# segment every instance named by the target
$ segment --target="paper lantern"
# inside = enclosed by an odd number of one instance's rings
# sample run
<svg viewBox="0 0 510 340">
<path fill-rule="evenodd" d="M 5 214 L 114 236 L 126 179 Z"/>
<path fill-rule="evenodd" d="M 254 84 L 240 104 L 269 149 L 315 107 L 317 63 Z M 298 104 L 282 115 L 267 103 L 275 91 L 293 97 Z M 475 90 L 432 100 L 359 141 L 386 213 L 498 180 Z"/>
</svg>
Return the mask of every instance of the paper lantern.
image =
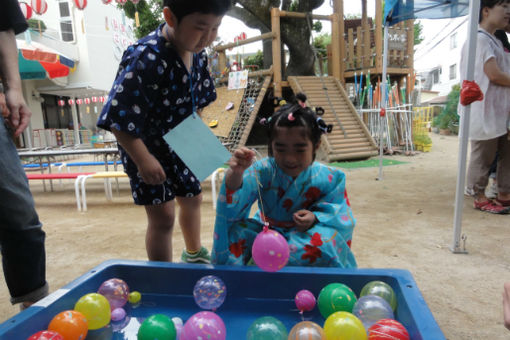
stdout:
<svg viewBox="0 0 510 340">
<path fill-rule="evenodd" d="M 70 99 L 69 98 L 68 103 L 70 106 L 74 105 L 75 102 L 74 99 Z"/>
<path fill-rule="evenodd" d="M 91 97 L 92 104 L 93 103 L 97 103 L 98 102 L 98 98 L 95 96 Z"/>
<path fill-rule="evenodd" d="M 107 5 L 111 3 L 113 1 L 111 0 L 102 0 L 103 3 Z"/>
<path fill-rule="evenodd" d="M 99 102 L 102 103 L 104 103 L 106 100 L 106 96 L 100 96 L 99 98 Z"/>
<path fill-rule="evenodd" d="M 24 2 L 20 2 L 19 4 L 22 12 L 26 20 L 28 20 L 32 17 L 33 11 L 31 6 Z"/>
<path fill-rule="evenodd" d="M 31 6 L 34 12 L 40 15 L 44 14 L 47 10 L 47 5 L 46 0 L 31 0 Z"/>
<path fill-rule="evenodd" d="M 80 10 L 83 10 L 87 5 L 87 0 L 74 0 L 74 3 L 76 7 Z"/>
<path fill-rule="evenodd" d="M 63 107 L 65 105 L 65 101 L 61 99 L 57 101 L 58 106 Z"/>
<path fill-rule="evenodd" d="M 85 104 L 88 105 L 92 102 L 91 101 L 90 98 L 85 98 L 84 101 Z"/>
<path fill-rule="evenodd" d="M 83 99 L 79 98 L 80 99 L 76 99 L 76 104 L 78 105 L 82 105 L 83 103 Z"/>
<path fill-rule="evenodd" d="M 121 5 L 123 5 L 128 1 L 126 0 L 116 0 L 117 3 Z"/>
</svg>

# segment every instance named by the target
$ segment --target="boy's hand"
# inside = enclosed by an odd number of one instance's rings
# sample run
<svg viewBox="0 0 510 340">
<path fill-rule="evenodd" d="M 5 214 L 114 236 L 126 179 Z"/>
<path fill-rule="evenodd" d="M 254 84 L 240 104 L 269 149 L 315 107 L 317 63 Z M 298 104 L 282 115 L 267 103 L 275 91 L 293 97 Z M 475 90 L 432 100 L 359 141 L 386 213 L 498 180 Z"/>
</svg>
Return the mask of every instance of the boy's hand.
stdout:
<svg viewBox="0 0 510 340">
<path fill-rule="evenodd" d="M 293 219 L 296 224 L 296 229 L 300 232 L 304 232 L 311 228 L 316 221 L 316 217 L 312 211 L 306 210 L 303 209 L 298 211 L 293 214 Z"/>
<path fill-rule="evenodd" d="M 240 149 L 235 150 L 229 162 L 230 167 L 234 173 L 239 174 L 243 174 L 246 169 L 252 164 L 252 161 L 255 156 L 255 152 L 245 147 L 238 148 Z"/>
<path fill-rule="evenodd" d="M 155 185 L 162 184 L 166 179 L 166 175 L 161 165 L 157 159 L 150 153 L 144 160 L 144 161 L 139 164 L 141 165 L 137 165 L 139 173 L 145 183 L 151 185 Z"/>
</svg>

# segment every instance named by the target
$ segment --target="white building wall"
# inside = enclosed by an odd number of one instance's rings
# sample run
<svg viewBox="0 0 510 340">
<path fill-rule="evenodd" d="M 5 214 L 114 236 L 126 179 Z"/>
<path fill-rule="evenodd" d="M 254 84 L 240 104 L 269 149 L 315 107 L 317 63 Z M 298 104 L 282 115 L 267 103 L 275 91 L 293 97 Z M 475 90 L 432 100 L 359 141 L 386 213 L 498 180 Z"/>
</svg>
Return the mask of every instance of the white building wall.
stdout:
<svg viewBox="0 0 510 340">
<path fill-rule="evenodd" d="M 459 66 L 461 49 L 467 38 L 467 17 L 459 17 L 461 18 L 433 20 L 421 20 L 422 24 L 424 28 L 422 33 L 425 39 L 416 49 L 414 62 L 417 74 L 428 72 L 438 68 L 442 71 L 439 76 L 439 82 L 432 86 L 431 91 L 438 91 L 440 96 L 447 95 L 450 91 L 452 86 L 460 82 Z M 455 66 L 455 77 L 450 80 L 450 66 Z M 452 37 L 456 34 L 456 46 L 452 44 Z"/>
<path fill-rule="evenodd" d="M 127 46 L 135 41 L 133 30 L 133 21 L 125 17 L 123 11 L 117 8 L 116 2 L 105 6 L 101 0 L 89 0 L 87 6 L 84 10 L 77 9 L 72 0 L 47 0 L 48 10 L 43 15 L 38 15 L 34 12 L 32 18 L 42 20 L 46 26 L 46 30 L 42 35 L 32 32 L 32 40 L 41 43 L 58 51 L 76 62 L 76 68 L 68 77 L 49 80 L 23 80 L 23 85 L 25 98 L 32 112 L 31 129 L 44 129 L 44 120 L 40 101 L 38 97 L 37 88 L 52 86 L 62 86 L 63 89 L 83 86 L 93 89 L 98 96 L 110 91 L 122 53 Z M 75 40 L 71 42 L 62 41 L 61 34 L 59 2 L 69 2 Z M 94 126 L 96 118 L 82 116 L 82 123 L 87 126 Z M 77 98 L 91 97 L 91 91 L 80 93 L 79 89 L 75 94 Z M 24 34 L 20 34 L 16 38 L 24 40 Z"/>
</svg>

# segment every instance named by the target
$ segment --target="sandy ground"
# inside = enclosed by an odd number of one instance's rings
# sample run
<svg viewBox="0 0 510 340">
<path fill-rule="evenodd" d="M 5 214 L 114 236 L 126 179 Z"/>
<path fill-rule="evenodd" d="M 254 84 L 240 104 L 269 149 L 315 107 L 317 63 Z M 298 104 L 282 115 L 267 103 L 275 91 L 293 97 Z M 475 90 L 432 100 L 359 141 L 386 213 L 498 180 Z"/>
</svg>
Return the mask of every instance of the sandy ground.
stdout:
<svg viewBox="0 0 510 340">
<path fill-rule="evenodd" d="M 433 152 L 419 154 L 413 157 L 397 156 L 391 158 L 408 162 L 402 165 L 384 167 L 384 181 L 375 181 L 379 170 L 372 168 L 346 170 L 348 191 L 357 222 L 353 242 L 353 249 L 361 268 L 403 268 L 411 272 L 435 318 L 448 339 L 510 339 L 510 332 L 503 327 L 501 295 L 503 282 L 510 279 L 510 252 L 507 246 L 510 242 L 510 216 L 499 216 L 478 212 L 471 208 L 472 198 L 465 199 L 463 231 L 467 236 L 467 255 L 452 254 L 449 249 L 453 236 L 453 207 L 457 166 L 458 140 L 456 136 L 433 135 Z M 120 180 L 120 195 L 114 194 L 114 202 L 106 202 L 101 181 L 88 184 L 88 212 L 80 213 L 76 210 L 73 185 L 70 181 L 62 187 L 55 183 L 55 192 L 44 192 L 41 183 L 31 183 L 36 205 L 47 234 L 47 278 L 53 291 L 83 274 L 91 268 L 108 259 L 127 259 L 146 260 L 144 238 L 146 221 L 143 209 L 133 205 L 126 180 Z M 204 185 L 203 222 L 203 243 L 210 248 L 212 243 L 212 231 L 215 214 L 211 205 L 210 183 Z M 19 312 L 8 303 L 8 293 L 4 283 L 0 280 L 0 322 Z M 174 238 L 174 259 L 178 260 L 183 246 L 182 236 L 177 226 Z"/>
</svg>

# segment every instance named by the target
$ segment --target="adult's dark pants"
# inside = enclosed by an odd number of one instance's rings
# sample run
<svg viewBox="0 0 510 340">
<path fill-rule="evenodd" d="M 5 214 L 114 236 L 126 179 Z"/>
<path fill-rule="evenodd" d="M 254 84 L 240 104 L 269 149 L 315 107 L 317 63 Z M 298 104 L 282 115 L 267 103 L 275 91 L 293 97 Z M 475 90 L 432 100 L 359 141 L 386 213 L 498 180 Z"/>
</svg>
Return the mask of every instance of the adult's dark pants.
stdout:
<svg viewBox="0 0 510 340">
<path fill-rule="evenodd" d="M 35 209 L 32 195 L 29 189 L 28 182 L 14 144 L 5 126 L 4 119 L 0 117 L 0 246 L 4 276 L 11 296 L 11 304 L 23 302 L 35 302 L 48 294 L 48 285 L 45 278 L 45 234 Z"/>
</svg>

